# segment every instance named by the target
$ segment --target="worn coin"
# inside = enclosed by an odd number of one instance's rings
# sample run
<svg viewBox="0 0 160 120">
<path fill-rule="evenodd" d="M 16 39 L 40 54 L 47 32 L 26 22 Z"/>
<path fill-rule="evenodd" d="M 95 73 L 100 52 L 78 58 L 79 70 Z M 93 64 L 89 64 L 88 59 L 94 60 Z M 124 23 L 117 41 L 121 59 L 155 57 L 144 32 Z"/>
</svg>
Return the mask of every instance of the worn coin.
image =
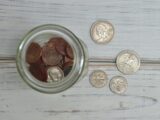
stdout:
<svg viewBox="0 0 160 120">
<path fill-rule="evenodd" d="M 29 63 L 34 63 L 38 61 L 41 56 L 42 50 L 39 44 L 34 42 L 32 42 L 29 46 L 26 53 L 26 61 Z"/>
<path fill-rule="evenodd" d="M 62 59 L 62 55 L 57 52 L 55 48 L 52 48 L 45 46 L 42 48 L 42 58 L 45 64 L 48 65 L 57 65 Z"/>
<path fill-rule="evenodd" d="M 56 46 L 55 46 L 57 51 L 61 54 L 64 55 L 66 55 L 66 48 L 68 44 L 64 39 L 59 37 L 60 38 L 55 38 L 56 40 Z"/>
<path fill-rule="evenodd" d="M 45 65 L 41 59 L 39 59 L 36 63 L 30 64 L 29 69 L 30 73 L 37 79 L 44 82 L 47 82 L 47 71 L 45 67 Z"/>
<path fill-rule="evenodd" d="M 92 24 L 90 32 L 91 36 L 91 38 L 92 38 L 94 42 L 101 44 L 107 43 L 111 41 L 114 35 L 114 28 L 112 24 L 107 21 L 96 21 L 96 22 Z"/>
<path fill-rule="evenodd" d="M 72 59 L 73 59 L 74 55 L 73 56 L 73 51 L 70 45 L 68 44 L 66 48 L 67 56 Z"/>
<path fill-rule="evenodd" d="M 52 83 L 53 82 L 57 82 L 63 79 L 64 75 L 63 71 L 61 70 L 62 69 L 56 66 L 55 67 L 51 67 L 47 70 L 48 76 L 48 78 L 47 82 Z"/>
<path fill-rule="evenodd" d="M 112 78 L 109 84 L 110 88 L 111 91 L 117 94 L 124 94 L 126 92 L 128 85 L 127 81 L 124 77 L 120 76 L 116 76 Z"/>
<path fill-rule="evenodd" d="M 90 83 L 93 87 L 100 88 L 104 87 L 108 82 L 108 78 L 106 73 L 104 71 L 100 70 L 96 70 L 92 72 L 89 77 Z"/>
<path fill-rule="evenodd" d="M 119 71 L 125 74 L 132 74 L 138 71 L 140 67 L 140 58 L 138 54 L 134 51 L 128 50 L 123 50 L 125 51 L 120 52 L 117 57 L 116 62 L 117 67 Z"/>
</svg>

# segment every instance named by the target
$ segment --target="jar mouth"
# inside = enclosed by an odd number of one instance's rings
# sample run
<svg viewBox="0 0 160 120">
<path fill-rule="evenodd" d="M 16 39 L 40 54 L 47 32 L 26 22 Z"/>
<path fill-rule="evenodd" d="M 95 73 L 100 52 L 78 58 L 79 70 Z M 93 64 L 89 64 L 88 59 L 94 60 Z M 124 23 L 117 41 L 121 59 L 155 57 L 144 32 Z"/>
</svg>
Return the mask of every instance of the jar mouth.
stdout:
<svg viewBox="0 0 160 120">
<path fill-rule="evenodd" d="M 24 37 L 19 45 L 18 49 L 17 50 L 16 62 L 18 71 L 25 82 L 31 86 L 33 88 L 41 92 L 50 93 L 57 93 L 65 90 L 70 87 L 81 77 L 83 70 L 85 66 L 85 52 L 83 47 L 80 41 L 71 31 L 66 28 L 65 27 L 53 24 L 46 24 L 37 27 L 28 32 Z M 41 45 L 42 43 L 49 39 L 45 39 L 46 37 L 50 38 L 51 37 L 61 37 L 65 39 L 71 47 L 72 48 L 74 57 L 72 69 L 68 75 L 62 80 L 57 82 L 49 83 L 42 82 L 33 77 L 29 71 L 27 67 L 26 60 L 25 61 L 26 51 L 28 47 L 31 42 L 37 42 Z"/>
</svg>

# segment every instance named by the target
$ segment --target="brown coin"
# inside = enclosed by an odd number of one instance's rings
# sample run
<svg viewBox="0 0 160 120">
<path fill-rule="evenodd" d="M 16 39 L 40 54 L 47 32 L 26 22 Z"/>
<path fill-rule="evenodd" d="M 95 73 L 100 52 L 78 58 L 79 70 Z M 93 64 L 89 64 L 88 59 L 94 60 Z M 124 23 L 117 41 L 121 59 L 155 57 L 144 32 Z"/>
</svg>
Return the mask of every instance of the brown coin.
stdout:
<svg viewBox="0 0 160 120">
<path fill-rule="evenodd" d="M 64 76 L 67 76 L 70 72 L 72 70 L 72 66 L 69 66 L 67 67 L 63 70 L 64 74 Z"/>
<path fill-rule="evenodd" d="M 48 65 L 57 65 L 62 59 L 62 55 L 57 52 L 55 48 L 51 48 L 45 45 L 42 50 L 42 58 L 45 64 Z"/>
<path fill-rule="evenodd" d="M 39 59 L 41 56 L 42 50 L 39 44 L 32 42 L 29 46 L 26 53 L 26 61 L 29 63 L 34 63 L 39 60 Z"/>
<path fill-rule="evenodd" d="M 66 56 L 64 58 L 64 63 L 71 62 L 72 62 L 72 59 L 71 59 Z"/>
<path fill-rule="evenodd" d="M 69 62 L 64 63 L 63 68 L 64 69 L 68 67 L 73 65 L 73 62 L 71 61 Z"/>
<path fill-rule="evenodd" d="M 73 59 L 74 55 L 73 57 L 73 51 L 70 45 L 68 44 L 66 48 L 67 56 L 72 59 Z"/>
<path fill-rule="evenodd" d="M 60 54 L 65 55 L 66 55 L 66 46 L 68 45 L 66 41 L 62 38 L 55 38 L 56 40 L 56 44 L 55 42 L 56 46 L 55 45 L 56 49 Z"/>
<path fill-rule="evenodd" d="M 47 71 L 45 65 L 41 59 L 39 59 L 36 63 L 30 64 L 29 70 L 34 77 L 39 80 L 45 82 L 47 82 Z"/>
<path fill-rule="evenodd" d="M 58 64 L 59 67 L 62 68 L 63 68 L 64 60 L 63 58 Z"/>
<path fill-rule="evenodd" d="M 59 40 L 55 38 L 51 38 L 47 43 L 47 46 L 51 48 L 55 48 L 56 44 L 56 41 Z"/>
</svg>

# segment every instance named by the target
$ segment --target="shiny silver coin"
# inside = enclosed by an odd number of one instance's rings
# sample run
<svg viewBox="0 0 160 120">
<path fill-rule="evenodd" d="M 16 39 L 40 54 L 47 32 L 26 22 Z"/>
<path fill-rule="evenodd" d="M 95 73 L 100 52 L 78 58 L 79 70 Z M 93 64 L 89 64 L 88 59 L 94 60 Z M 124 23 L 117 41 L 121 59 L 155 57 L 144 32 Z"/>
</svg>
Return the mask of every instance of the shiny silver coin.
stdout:
<svg viewBox="0 0 160 120">
<path fill-rule="evenodd" d="M 90 32 L 91 36 L 91 38 L 92 38 L 94 42 L 101 44 L 107 43 L 111 41 L 114 35 L 114 28 L 112 24 L 107 21 L 96 21 L 96 22 L 92 24 Z"/>
<path fill-rule="evenodd" d="M 48 79 L 47 80 L 48 83 L 57 82 L 63 79 L 64 78 L 64 74 L 62 70 L 60 69 L 62 68 L 56 67 L 50 67 L 47 71 L 48 75 Z"/>
<path fill-rule="evenodd" d="M 125 50 L 121 52 L 120 52 L 117 57 L 116 62 L 117 67 L 119 71 L 125 74 L 132 74 L 138 71 L 140 67 L 140 58 L 138 54 L 134 51 L 129 50 Z"/>
<path fill-rule="evenodd" d="M 104 71 L 100 70 L 96 70 L 92 72 L 89 77 L 90 83 L 93 87 L 100 88 L 104 87 L 108 82 L 108 78 L 106 73 Z"/>
<path fill-rule="evenodd" d="M 126 91 L 128 87 L 128 85 L 127 81 L 124 77 L 120 76 L 116 76 L 112 78 L 109 84 L 110 90 L 115 93 L 118 94 L 124 94 Z"/>
</svg>

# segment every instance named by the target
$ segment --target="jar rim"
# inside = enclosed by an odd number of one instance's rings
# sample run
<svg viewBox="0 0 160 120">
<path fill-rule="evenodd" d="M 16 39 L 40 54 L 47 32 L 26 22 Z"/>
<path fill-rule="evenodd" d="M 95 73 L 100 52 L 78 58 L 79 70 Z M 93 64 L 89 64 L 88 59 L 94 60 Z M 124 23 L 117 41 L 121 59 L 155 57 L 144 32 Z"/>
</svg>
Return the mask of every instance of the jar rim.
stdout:
<svg viewBox="0 0 160 120">
<path fill-rule="evenodd" d="M 19 45 L 17 50 L 16 63 L 18 71 L 23 80 L 31 87 L 36 90 L 41 92 L 48 93 L 57 93 L 65 90 L 72 86 L 72 85 L 76 83 L 76 82 L 81 76 L 85 66 L 85 51 L 80 41 L 76 36 L 76 35 L 66 28 L 62 26 L 54 24 L 45 24 L 36 27 L 30 30 L 22 39 L 22 40 Z M 62 82 L 58 82 L 54 84 L 45 83 L 34 79 L 33 78 L 32 76 L 29 76 L 28 72 L 27 67 L 24 63 L 25 56 L 27 45 L 28 44 L 33 40 L 34 36 L 41 34 L 43 31 L 47 32 L 47 30 L 54 33 L 54 32 L 58 32 L 58 34 L 61 34 L 68 38 L 67 39 L 73 50 L 75 58 L 74 59 L 74 64 L 72 69 L 70 73 Z"/>
</svg>

